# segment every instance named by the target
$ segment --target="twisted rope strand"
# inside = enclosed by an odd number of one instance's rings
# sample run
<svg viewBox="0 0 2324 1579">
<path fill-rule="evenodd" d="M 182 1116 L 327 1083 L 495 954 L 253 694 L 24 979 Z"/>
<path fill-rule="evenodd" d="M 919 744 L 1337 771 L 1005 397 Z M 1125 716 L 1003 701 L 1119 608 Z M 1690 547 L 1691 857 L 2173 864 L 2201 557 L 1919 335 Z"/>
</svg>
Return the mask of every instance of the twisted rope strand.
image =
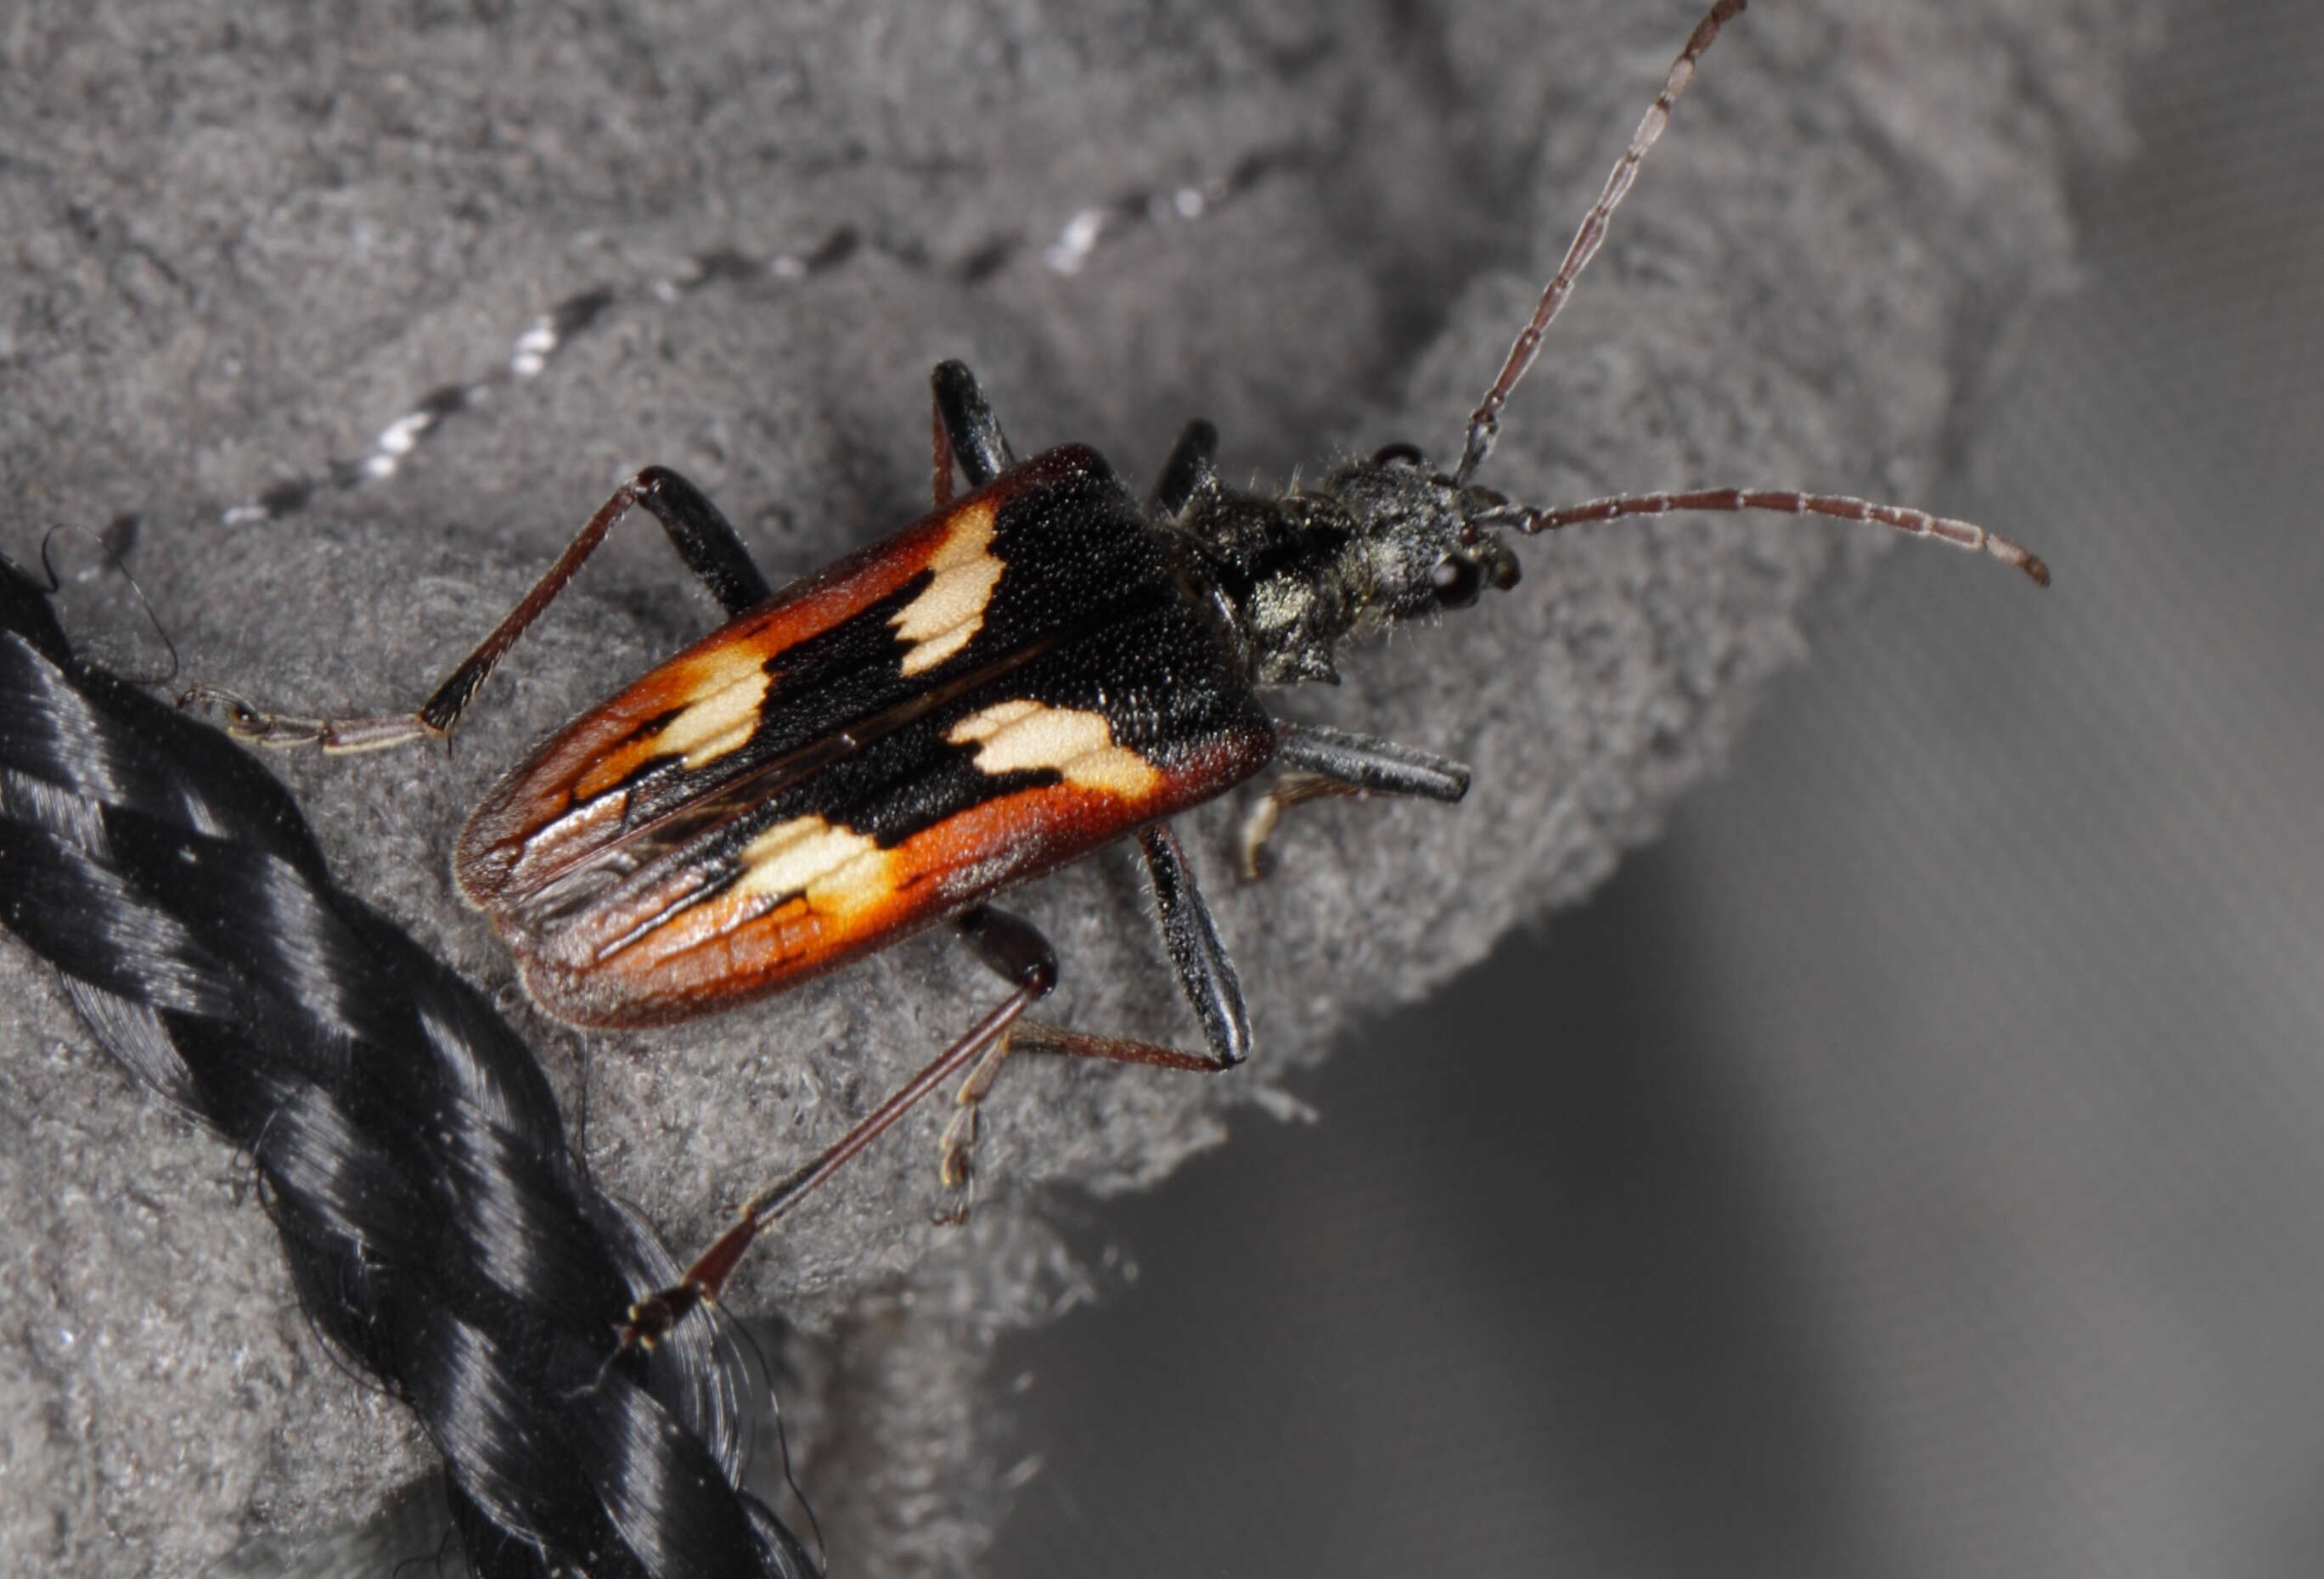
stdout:
<svg viewBox="0 0 2324 1579">
<path fill-rule="evenodd" d="M 76 660 L 39 584 L 0 558 L 0 921 L 57 969 L 92 1035 L 137 1076 L 254 1156 L 298 1290 L 317 1326 L 413 1407 L 445 1458 L 456 1518 L 479 1574 L 814 1578 L 816 1567 L 792 1533 L 736 1487 L 748 1380 L 740 1357 L 714 1323 L 692 1323 L 653 1354 L 606 1364 L 632 1300 L 670 1281 L 677 1268 L 649 1232 L 583 1180 L 568 1153 L 550 1085 L 522 1043 L 477 993 L 385 920 L 336 886 L 288 791 L 223 736 Z"/>
</svg>

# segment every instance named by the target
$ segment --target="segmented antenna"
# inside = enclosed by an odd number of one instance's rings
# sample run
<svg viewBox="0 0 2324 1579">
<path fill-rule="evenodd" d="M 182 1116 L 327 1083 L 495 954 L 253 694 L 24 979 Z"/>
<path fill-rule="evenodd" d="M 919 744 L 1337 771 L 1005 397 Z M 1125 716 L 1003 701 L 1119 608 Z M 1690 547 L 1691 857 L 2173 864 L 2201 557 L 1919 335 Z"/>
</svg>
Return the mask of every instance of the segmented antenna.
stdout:
<svg viewBox="0 0 2324 1579">
<path fill-rule="evenodd" d="M 2040 586 L 2049 586 L 2052 574 L 2043 560 L 2023 546 L 1972 523 L 1904 507 L 1845 496 L 1812 494 L 1785 491 L 1753 491 L 1728 488 L 1674 492 L 1652 492 L 1612 496 L 1554 510 L 1527 511 L 1515 525 L 1516 530 L 1531 535 L 1574 525 L 1681 510 L 1716 512 L 1769 511 L 1795 515 L 1816 514 L 1849 520 L 1884 524 L 1911 535 L 1928 537 L 1969 551 L 1985 553 L 2019 569 Z"/>
<path fill-rule="evenodd" d="M 1666 129 L 1673 106 L 1693 78 L 1697 60 L 1715 39 L 1723 24 L 1745 10 L 1746 0 L 1719 0 L 1696 27 L 1667 74 L 1664 87 L 1638 124 L 1630 143 L 1613 168 L 1599 198 L 1582 223 L 1557 272 L 1548 283 L 1528 324 L 1517 335 L 1497 378 L 1471 418 L 1462 455 L 1452 477 L 1456 484 L 1465 484 L 1489 454 L 1498 434 L 1500 410 L 1538 354 L 1544 334 L 1563 306 L 1576 279 L 1603 245 L 1609 216 L 1628 192 L 1643 158 Z"/>
</svg>

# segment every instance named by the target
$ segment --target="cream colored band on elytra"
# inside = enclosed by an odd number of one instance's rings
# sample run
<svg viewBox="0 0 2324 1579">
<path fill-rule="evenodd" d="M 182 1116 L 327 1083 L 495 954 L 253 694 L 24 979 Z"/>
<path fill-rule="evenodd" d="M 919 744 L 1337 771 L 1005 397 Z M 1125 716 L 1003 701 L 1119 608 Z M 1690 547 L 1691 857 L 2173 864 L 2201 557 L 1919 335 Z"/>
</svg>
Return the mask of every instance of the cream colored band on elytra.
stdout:
<svg viewBox="0 0 2324 1579">
<path fill-rule="evenodd" d="M 901 673 L 908 677 L 925 672 L 961 651 L 976 634 L 1006 566 L 989 552 L 995 535 L 995 507 L 988 500 L 964 507 L 954 515 L 945 539 L 928 563 L 934 581 L 890 621 L 908 649 L 901 662 Z"/>
<path fill-rule="evenodd" d="M 745 643 L 736 643 L 731 651 L 719 656 L 724 660 L 689 678 L 703 693 L 678 712 L 652 738 L 655 753 L 682 753 L 686 769 L 696 769 L 744 745 L 756 728 L 770 681 L 761 656 Z"/>
<path fill-rule="evenodd" d="M 740 852 L 744 872 L 732 891 L 745 895 L 780 896 L 802 894 L 816 911 L 838 917 L 889 896 L 888 871 L 891 853 L 880 849 L 872 839 L 811 814 L 788 820 L 757 836 Z"/>
<path fill-rule="evenodd" d="M 1050 769 L 1058 772 L 1068 785 L 1102 791 L 1125 799 L 1143 798 L 1155 793 L 1161 780 L 1158 771 L 1132 750 L 1113 744 L 1110 722 L 1099 712 L 1050 707 L 1028 699 L 1014 699 L 979 711 L 954 725 L 945 737 L 954 744 L 975 744 L 977 768 L 990 776 L 1025 770 Z"/>
</svg>

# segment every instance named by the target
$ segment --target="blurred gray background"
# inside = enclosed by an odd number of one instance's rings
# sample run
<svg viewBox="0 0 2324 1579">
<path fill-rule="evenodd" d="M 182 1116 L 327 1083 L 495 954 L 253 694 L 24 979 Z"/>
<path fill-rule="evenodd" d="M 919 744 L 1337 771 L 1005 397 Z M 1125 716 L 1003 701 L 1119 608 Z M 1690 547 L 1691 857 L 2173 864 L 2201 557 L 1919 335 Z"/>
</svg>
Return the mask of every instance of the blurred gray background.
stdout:
<svg viewBox="0 0 2324 1579">
<path fill-rule="evenodd" d="M 1763 0 L 1716 51 L 1510 420 L 1501 480 L 1549 497 L 1692 481 L 1812 484 L 1933 501 L 2037 544 L 2060 572 L 2044 597 L 1988 564 L 1775 525 L 1674 523 L 1533 546 L 1517 593 L 1351 665 L 1348 686 L 1294 706 L 1478 758 L 1463 808 L 1327 807 L 1294 822 L 1270 885 L 1227 881 L 1231 812 L 1193 819 L 1194 849 L 1250 982 L 1267 1060 L 1233 1083 L 1028 1068 L 1003 1088 L 972 1231 L 931 1232 L 927 1134 L 872 1155 L 748 1277 L 747 1302 L 803 1321 L 786 1403 L 838 1574 L 2274 1574 L 2313 1570 L 2324 1413 L 2313 1406 L 2319 1119 L 2312 834 L 2288 804 L 2314 764 L 2317 360 L 2319 22 L 2291 4 L 2192 7 L 2124 85 L 2150 5 Z M 0 437 L 18 555 L 51 523 L 142 517 L 135 563 L 197 675 L 291 704 L 413 697 L 629 467 L 659 459 L 703 481 L 781 574 L 918 508 L 926 363 L 969 355 L 1023 446 L 1086 436 L 1142 476 L 1185 416 L 1219 418 L 1237 477 L 1404 434 L 1443 447 L 1698 8 L 1603 3 L 958 5 L 267 7 L 72 3 L 4 21 Z M 17 953 L 0 950 L 1 1195 L 12 1275 L 0 1289 L 0 1542 L 51 1573 L 189 1573 L 239 1540 L 366 1517 L 429 1462 L 395 1408 L 350 1382 L 304 1332 L 239 1163 L 124 1086 Z M 571 1039 L 503 996 L 591 1114 L 590 1163 L 685 1243 L 954 1030 L 986 984 L 933 938 L 760 1009 L 654 1036 Z M 704 620 L 644 535 L 610 549 L 448 756 L 388 767 L 283 764 L 348 881 L 494 988 L 506 957 L 448 893 L 440 857 L 467 803 L 515 749 Z M 1102 858 L 1025 896 L 1068 959 L 1067 1018 L 1161 1034 L 1179 1027 L 1125 864 Z M 385 483 L 328 486 L 427 390 L 492 375 L 529 317 L 599 282 L 616 298 L 532 382 L 492 381 Z M 1509 927 L 1588 893 L 1733 744 L 1733 764 L 1581 910 L 1492 950 Z M 1093 211 L 1111 228 L 1070 272 L 1048 252 Z"/>
<path fill-rule="evenodd" d="M 1487 964 L 1296 1087 L 1323 1115 L 1313 1128 L 1239 1120 L 1232 1144 L 1102 1220 L 1143 1274 L 1124 1298 L 1009 1347 L 1026 1379 L 1019 1440 L 1043 1460 L 992 1559 L 995 1574 L 2295 1576 L 2324 1565 L 2324 11 L 2251 0 L 2191 8 L 2134 78 L 2135 162 L 2076 189 L 2081 286 L 2039 317 L 2017 372 L 1966 432 L 1941 502 L 2042 546 L 2058 585 L 2032 621 L 1992 586 L 1894 555 L 1861 601 L 1814 630 L 1812 662 L 1779 684 L 1728 771 L 1582 910 L 1507 942 Z"/>
</svg>

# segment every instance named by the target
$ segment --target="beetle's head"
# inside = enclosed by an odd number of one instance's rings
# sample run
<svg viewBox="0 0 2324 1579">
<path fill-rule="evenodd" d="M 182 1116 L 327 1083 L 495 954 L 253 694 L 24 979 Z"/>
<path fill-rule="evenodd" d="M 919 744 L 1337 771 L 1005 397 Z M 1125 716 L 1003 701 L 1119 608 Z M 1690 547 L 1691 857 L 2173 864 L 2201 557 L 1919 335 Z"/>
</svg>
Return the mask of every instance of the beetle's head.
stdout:
<svg viewBox="0 0 2324 1579">
<path fill-rule="evenodd" d="M 1335 651 L 1345 640 L 1378 633 L 1396 623 L 1474 603 L 1485 588 L 1508 589 L 1517 583 L 1520 567 L 1500 533 L 1522 528 L 1533 513 L 1492 491 L 1462 483 L 1431 466 L 1413 445 L 1397 445 L 1333 470 L 1318 483 L 1270 498 L 1214 487 L 1201 493 L 1191 507 L 1197 535 L 1211 551 L 1214 578 L 1250 657 L 1252 677 L 1261 684 L 1336 679 Z"/>
<path fill-rule="evenodd" d="M 1518 583 L 1521 567 L 1500 532 L 1530 519 L 1531 512 L 1492 490 L 1460 482 L 1433 466 L 1415 445 L 1397 443 L 1332 473 L 1321 489 L 1346 511 L 1353 528 L 1342 572 L 1358 608 L 1353 628 L 1358 630 L 1469 606 L 1487 589 L 1508 590 Z"/>
</svg>

